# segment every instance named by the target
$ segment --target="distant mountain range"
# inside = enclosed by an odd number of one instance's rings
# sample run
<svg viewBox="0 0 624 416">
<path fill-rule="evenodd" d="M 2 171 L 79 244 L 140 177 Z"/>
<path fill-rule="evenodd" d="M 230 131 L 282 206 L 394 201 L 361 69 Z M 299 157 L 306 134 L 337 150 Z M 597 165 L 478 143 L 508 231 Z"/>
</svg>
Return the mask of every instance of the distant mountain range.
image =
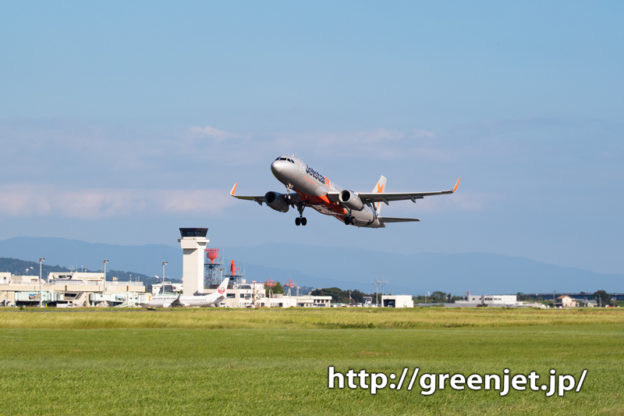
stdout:
<svg viewBox="0 0 624 416">
<path fill-rule="evenodd" d="M 229 267 L 229 259 L 234 259 L 248 280 L 264 281 L 270 278 L 284 283 L 291 278 L 299 285 L 318 287 L 336 286 L 345 289 L 357 289 L 367 292 L 374 292 L 376 279 L 385 281 L 385 290 L 394 293 L 423 294 L 434 289 L 459 295 L 469 290 L 473 293 L 515 293 L 596 291 L 602 289 L 612 292 L 624 292 L 624 275 L 608 274 L 551 265 L 523 258 L 484 253 L 468 253 L 446 254 L 424 253 L 406 255 L 351 248 L 324 247 L 294 244 L 268 244 L 252 247 L 221 247 L 221 255 L 225 258 L 224 267 Z M 114 245 L 56 238 L 19 237 L 0 241 L 0 257 L 11 257 L 34 261 L 41 257 L 47 257 L 46 264 L 59 264 L 75 269 L 83 266 L 92 270 L 102 270 L 102 259 L 110 259 L 109 270 L 129 270 L 149 276 L 161 275 L 161 260 L 169 261 L 165 272 L 169 278 L 179 279 L 181 275 L 182 253 L 180 247 L 164 245 L 146 245 L 134 246 Z"/>
</svg>

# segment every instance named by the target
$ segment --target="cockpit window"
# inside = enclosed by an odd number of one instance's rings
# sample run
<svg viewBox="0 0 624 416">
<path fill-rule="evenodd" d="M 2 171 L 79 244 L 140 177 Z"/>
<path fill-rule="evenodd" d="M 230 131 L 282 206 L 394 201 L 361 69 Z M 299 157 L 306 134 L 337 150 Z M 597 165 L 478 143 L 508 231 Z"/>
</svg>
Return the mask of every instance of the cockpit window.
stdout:
<svg viewBox="0 0 624 416">
<path fill-rule="evenodd" d="M 278 160 L 282 160 L 287 161 L 294 164 L 295 163 L 293 159 L 285 157 L 279 157 L 275 159 Z"/>
</svg>

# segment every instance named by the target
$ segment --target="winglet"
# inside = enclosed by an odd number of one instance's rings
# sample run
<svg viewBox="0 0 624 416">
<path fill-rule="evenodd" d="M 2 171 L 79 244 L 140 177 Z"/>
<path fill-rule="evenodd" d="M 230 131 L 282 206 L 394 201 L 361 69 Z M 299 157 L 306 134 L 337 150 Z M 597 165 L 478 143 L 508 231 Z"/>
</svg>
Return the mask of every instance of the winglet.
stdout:
<svg viewBox="0 0 624 416">
<path fill-rule="evenodd" d="M 230 194 L 232 196 L 234 196 L 235 190 L 236 192 L 237 184 L 238 183 L 235 183 L 232 188 Z"/>
<path fill-rule="evenodd" d="M 458 178 L 457 182 L 456 183 L 454 189 L 453 187 L 453 192 L 456 192 L 458 188 L 461 178 Z"/>
</svg>

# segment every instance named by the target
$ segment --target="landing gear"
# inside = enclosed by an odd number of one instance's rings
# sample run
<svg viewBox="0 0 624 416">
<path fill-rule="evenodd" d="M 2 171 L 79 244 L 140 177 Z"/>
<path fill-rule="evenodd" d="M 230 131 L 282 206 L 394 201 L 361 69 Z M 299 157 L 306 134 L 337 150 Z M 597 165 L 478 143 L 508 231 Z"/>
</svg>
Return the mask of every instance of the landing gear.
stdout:
<svg viewBox="0 0 624 416">
<path fill-rule="evenodd" d="M 295 222 L 296 226 L 306 226 L 307 224 L 307 218 L 302 216 L 305 207 L 302 203 L 298 203 L 297 205 L 297 209 L 299 213 L 299 217 L 295 218 Z"/>
<path fill-rule="evenodd" d="M 352 215 L 352 214 L 351 210 L 348 210 L 347 214 L 344 218 L 344 221 L 345 225 L 353 225 L 354 223 L 354 218 Z"/>
</svg>

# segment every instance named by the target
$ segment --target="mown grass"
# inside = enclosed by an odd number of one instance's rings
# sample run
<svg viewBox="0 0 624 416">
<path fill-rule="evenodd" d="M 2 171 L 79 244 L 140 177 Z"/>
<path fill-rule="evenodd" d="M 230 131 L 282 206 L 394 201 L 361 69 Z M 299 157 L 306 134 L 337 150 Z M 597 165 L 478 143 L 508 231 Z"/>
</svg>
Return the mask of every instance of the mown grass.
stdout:
<svg viewBox="0 0 624 416">
<path fill-rule="evenodd" d="M 52 414 L 57 415 L 265 414 L 276 415 L 339 415 L 552 414 L 624 414 L 624 311 L 614 310 L 577 311 L 416 309 L 412 310 L 238 310 L 205 309 L 164 311 L 14 311 L 0 312 L 0 415 Z M 506 366 L 514 372 L 537 371 L 546 375 L 550 369 L 578 374 L 586 367 L 589 372 L 582 392 L 547 399 L 543 393 L 517 392 L 501 398 L 496 392 L 442 391 L 427 397 L 415 392 L 384 390 L 373 396 L 362 390 L 327 390 L 327 367 L 333 365 L 341 370 L 366 368 L 370 371 L 399 372 L 404 366 L 417 367 L 429 372 L 501 372 Z"/>
</svg>

